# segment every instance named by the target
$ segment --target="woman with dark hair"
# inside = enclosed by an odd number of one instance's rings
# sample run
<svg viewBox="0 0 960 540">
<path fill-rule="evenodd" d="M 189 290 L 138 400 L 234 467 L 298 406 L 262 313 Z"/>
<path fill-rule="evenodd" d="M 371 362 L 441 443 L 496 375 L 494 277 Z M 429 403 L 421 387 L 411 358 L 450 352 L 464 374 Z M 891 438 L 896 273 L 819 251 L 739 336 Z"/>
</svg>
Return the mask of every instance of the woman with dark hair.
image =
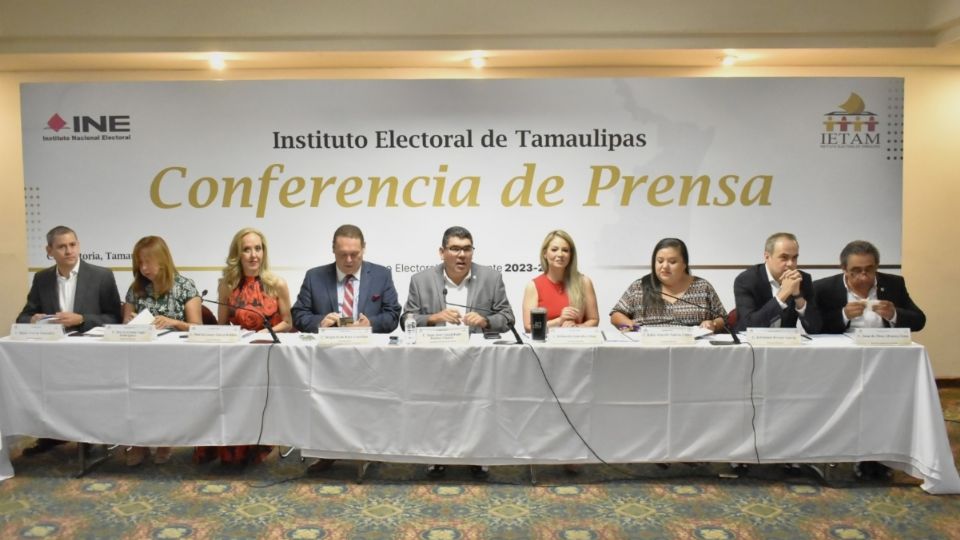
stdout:
<svg viewBox="0 0 960 540">
<path fill-rule="evenodd" d="M 159 329 L 167 328 L 179 331 L 187 331 L 192 324 L 202 324 L 201 303 L 200 296 L 193 281 L 180 275 L 176 269 L 169 249 L 163 239 L 157 236 L 147 236 L 139 240 L 135 245 L 132 252 L 134 280 L 127 292 L 123 309 L 123 322 L 127 323 L 146 308 L 154 317 L 153 325 Z M 147 447 L 130 447 L 126 457 L 127 466 L 137 466 L 151 453 Z M 159 464 L 165 463 L 170 459 L 171 447 L 158 447 L 153 458 L 154 463 Z"/>
<path fill-rule="evenodd" d="M 670 325 L 699 326 L 714 332 L 723 329 L 726 312 L 714 288 L 705 280 L 690 274 L 688 250 L 683 241 L 675 238 L 664 238 L 656 244 L 651 259 L 651 273 L 633 282 L 624 293 L 611 312 L 610 323 L 619 328 L 630 328 L 647 325 Z"/>
</svg>

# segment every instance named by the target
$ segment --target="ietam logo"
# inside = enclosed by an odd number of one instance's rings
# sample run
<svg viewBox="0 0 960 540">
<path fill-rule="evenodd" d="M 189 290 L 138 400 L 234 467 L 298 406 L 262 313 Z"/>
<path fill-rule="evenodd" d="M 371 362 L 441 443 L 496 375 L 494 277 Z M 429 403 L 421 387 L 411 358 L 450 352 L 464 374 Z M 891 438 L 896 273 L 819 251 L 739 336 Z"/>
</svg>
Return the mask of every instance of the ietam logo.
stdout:
<svg viewBox="0 0 960 540">
<path fill-rule="evenodd" d="M 839 106 L 840 109 L 823 114 L 826 118 L 822 121 L 823 129 L 821 136 L 821 147 L 867 147 L 872 148 L 879 147 L 880 141 L 880 134 L 878 130 L 880 123 L 878 115 L 867 110 L 864 100 L 856 92 L 852 92 L 847 100 Z"/>
<path fill-rule="evenodd" d="M 43 135 L 43 141 L 78 141 L 101 140 L 131 140 L 131 117 L 127 115 L 103 115 L 97 116 L 79 115 L 69 116 L 67 120 L 57 112 L 52 115 L 46 122 L 45 130 L 51 130 L 57 135 Z M 60 134 L 62 130 L 72 131 L 72 134 Z"/>
</svg>

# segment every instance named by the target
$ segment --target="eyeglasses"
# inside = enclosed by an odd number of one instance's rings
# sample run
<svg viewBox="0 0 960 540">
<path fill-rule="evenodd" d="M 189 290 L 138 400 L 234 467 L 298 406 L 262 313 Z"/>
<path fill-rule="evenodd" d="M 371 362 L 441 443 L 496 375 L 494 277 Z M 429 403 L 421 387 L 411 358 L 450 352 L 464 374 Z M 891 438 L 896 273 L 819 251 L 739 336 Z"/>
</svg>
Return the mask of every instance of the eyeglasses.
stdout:
<svg viewBox="0 0 960 540">
<path fill-rule="evenodd" d="M 860 275 L 864 275 L 868 276 L 876 274 L 877 270 L 875 267 L 869 267 L 863 268 L 855 267 L 853 268 L 849 268 L 845 270 L 848 274 L 855 276 Z"/>
<path fill-rule="evenodd" d="M 476 249 L 472 246 L 451 246 L 445 248 L 451 253 L 457 255 L 463 254 L 468 255 L 472 254 Z"/>
</svg>

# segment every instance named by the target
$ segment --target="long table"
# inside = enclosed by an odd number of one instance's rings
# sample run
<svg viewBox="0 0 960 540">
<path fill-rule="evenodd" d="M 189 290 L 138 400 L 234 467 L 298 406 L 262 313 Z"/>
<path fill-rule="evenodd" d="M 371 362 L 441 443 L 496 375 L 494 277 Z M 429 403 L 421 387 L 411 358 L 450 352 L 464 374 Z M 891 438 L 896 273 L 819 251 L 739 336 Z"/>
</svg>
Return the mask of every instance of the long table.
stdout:
<svg viewBox="0 0 960 540">
<path fill-rule="evenodd" d="M 922 487 L 930 493 L 960 493 L 960 486 L 927 353 L 922 346 L 859 347 L 843 336 L 819 336 L 797 347 L 712 347 L 707 344 L 649 347 L 626 341 L 593 346 L 501 346 L 479 340 L 462 347 L 391 346 L 379 335 L 372 345 L 319 347 L 307 335 L 285 334 L 280 345 L 190 343 L 173 333 L 151 343 L 115 343 L 80 337 L 51 342 L 20 342 L 0 338 L 0 434 L 38 436 L 85 442 L 149 446 L 225 445 L 262 443 L 294 446 L 324 457 L 424 463 L 515 464 L 593 463 L 597 461 L 572 430 L 545 381 L 540 364 L 572 424 L 606 462 L 668 462 L 819 463 L 879 460 L 924 480 Z M 0 479 L 13 476 L 6 443 L 0 451 Z"/>
</svg>

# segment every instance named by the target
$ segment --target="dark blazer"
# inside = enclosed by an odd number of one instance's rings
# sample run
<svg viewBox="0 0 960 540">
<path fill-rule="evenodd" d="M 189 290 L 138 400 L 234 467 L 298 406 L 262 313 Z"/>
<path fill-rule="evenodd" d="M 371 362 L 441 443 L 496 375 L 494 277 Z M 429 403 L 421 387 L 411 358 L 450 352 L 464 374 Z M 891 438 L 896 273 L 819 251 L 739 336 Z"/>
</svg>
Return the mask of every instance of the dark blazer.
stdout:
<svg viewBox="0 0 960 540">
<path fill-rule="evenodd" d="M 397 327 L 401 308 L 390 270 L 383 266 L 363 261 L 357 294 L 358 302 L 358 313 L 363 314 L 369 319 L 374 333 L 390 333 Z M 335 263 L 309 269 L 306 274 L 296 301 L 291 310 L 294 325 L 299 331 L 316 333 L 320 322 L 327 314 L 340 311 L 337 293 L 337 276 Z"/>
<path fill-rule="evenodd" d="M 79 330 L 84 331 L 106 324 L 119 324 L 121 320 L 121 302 L 113 272 L 105 268 L 89 264 L 81 260 L 79 264 L 73 312 L 83 315 L 84 321 L 82 325 L 65 329 L 69 331 Z M 31 287 L 25 305 L 17 318 L 17 323 L 29 323 L 32 316 L 37 313 L 52 314 L 62 311 L 59 300 L 56 265 L 38 272 L 34 275 Z"/>
<path fill-rule="evenodd" d="M 472 264 L 471 269 L 471 277 L 467 305 L 477 309 L 464 308 L 468 311 L 475 311 L 486 318 L 490 330 L 503 333 L 508 329 L 508 324 L 514 324 L 515 318 L 505 292 L 505 286 L 500 273 L 490 267 Z M 404 309 L 404 322 L 408 312 L 414 314 L 418 326 L 426 326 L 429 315 L 439 312 L 447 308 L 446 299 L 443 292 L 446 288 L 443 263 L 418 273 L 411 277 L 409 293 Z M 481 332 L 479 328 L 471 327 L 470 332 Z"/>
<path fill-rule="evenodd" d="M 896 307 L 896 327 L 908 327 L 913 331 L 919 331 L 924 328 L 926 319 L 924 313 L 912 300 L 906 289 L 904 280 L 901 276 L 877 272 L 877 297 L 881 300 L 891 301 Z M 817 280 L 814 285 L 817 302 L 823 317 L 823 333 L 844 333 L 849 326 L 849 321 L 844 324 L 842 311 L 848 302 L 848 294 L 844 282 L 843 273 Z M 884 321 L 885 326 L 890 327 L 889 322 Z"/>
<path fill-rule="evenodd" d="M 773 321 L 780 318 L 782 327 L 794 328 L 798 317 L 793 297 L 787 301 L 787 309 L 781 309 L 779 302 L 774 298 L 767 275 L 765 264 L 758 264 L 747 269 L 737 276 L 734 283 L 734 290 L 737 313 L 737 329 L 742 331 L 749 327 L 769 327 Z M 820 333 L 822 326 L 822 320 L 815 298 L 813 283 L 810 274 L 802 272 L 801 294 L 806 301 L 804 316 L 800 318 L 803 328 L 810 334 Z"/>
</svg>

